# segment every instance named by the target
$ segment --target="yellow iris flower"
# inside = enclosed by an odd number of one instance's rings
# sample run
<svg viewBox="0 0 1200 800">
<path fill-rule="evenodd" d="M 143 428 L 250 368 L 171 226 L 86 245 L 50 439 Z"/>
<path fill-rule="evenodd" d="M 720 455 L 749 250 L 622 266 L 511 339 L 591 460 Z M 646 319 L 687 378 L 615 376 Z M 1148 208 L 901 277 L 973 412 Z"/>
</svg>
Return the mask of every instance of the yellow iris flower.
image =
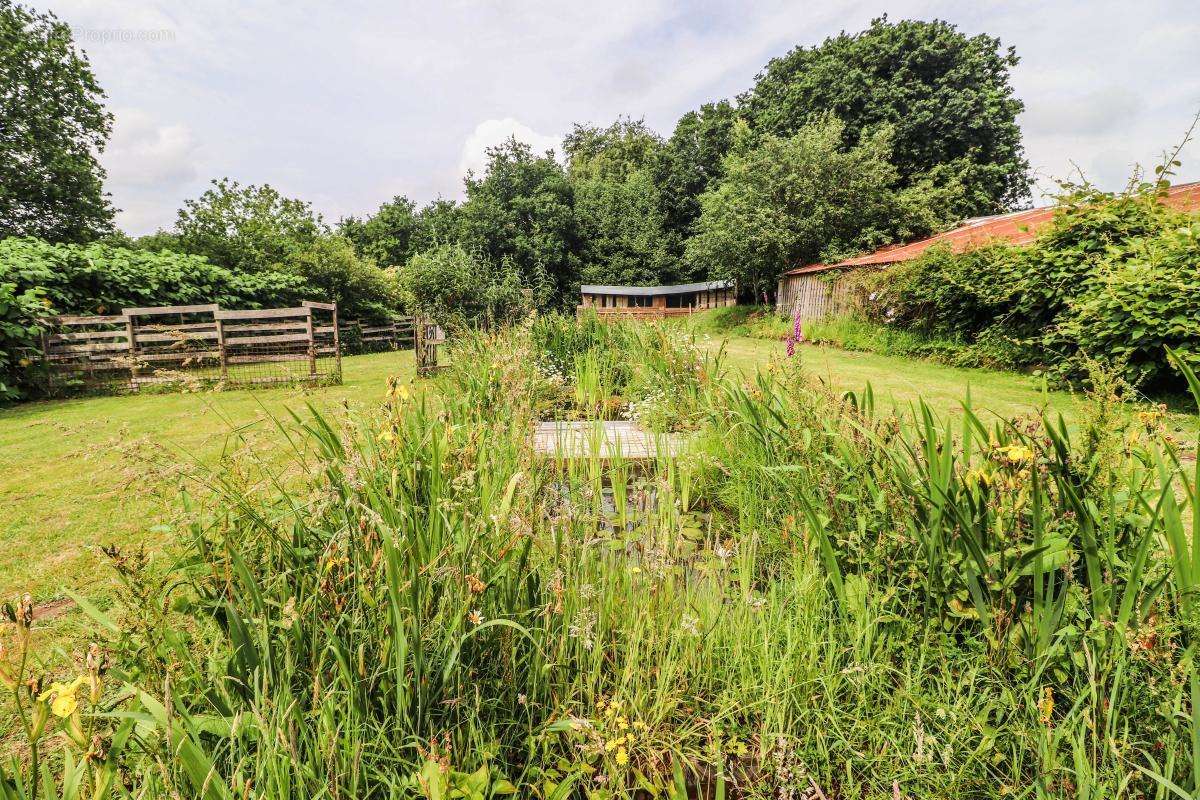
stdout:
<svg viewBox="0 0 1200 800">
<path fill-rule="evenodd" d="M 37 698 L 41 703 L 51 698 L 51 712 L 61 718 L 65 718 L 74 713 L 78 706 L 76 694 L 79 689 L 88 682 L 88 676 L 80 676 L 68 684 L 55 682 Z"/>
</svg>

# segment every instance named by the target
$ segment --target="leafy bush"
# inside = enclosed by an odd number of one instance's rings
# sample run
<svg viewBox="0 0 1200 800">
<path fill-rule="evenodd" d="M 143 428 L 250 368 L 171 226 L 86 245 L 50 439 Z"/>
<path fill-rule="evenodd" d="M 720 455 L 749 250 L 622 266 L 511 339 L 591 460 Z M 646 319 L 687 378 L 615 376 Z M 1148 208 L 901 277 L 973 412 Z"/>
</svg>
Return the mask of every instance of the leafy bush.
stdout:
<svg viewBox="0 0 1200 800">
<path fill-rule="evenodd" d="M 43 293 L 33 288 L 18 289 L 17 285 L 0 277 L 0 403 L 19 399 L 22 394 L 21 388 L 29 379 L 41 329 L 34 320 L 46 311 Z"/>
<path fill-rule="evenodd" d="M 459 245 L 442 245 L 417 254 L 399 270 L 398 279 L 400 292 L 406 307 L 441 324 L 491 324 L 518 317 L 528 305 L 518 275 L 514 269 L 504 266 L 499 269 Z"/>
<path fill-rule="evenodd" d="M 1165 347 L 1177 348 L 1185 358 L 1197 359 L 1195 344 L 1200 323 L 1200 294 L 1196 290 L 1200 253 L 1197 217 L 1170 209 L 1160 202 L 1161 185 L 1143 184 L 1118 196 L 1081 188 L 1065 197 L 1053 220 L 1028 247 L 988 244 L 958 254 L 945 247 L 934 247 L 917 259 L 863 276 L 857 309 L 870 321 L 902 327 L 925 335 L 962 341 L 965 358 L 1009 367 L 1038 368 L 1063 381 L 1081 381 L 1089 357 L 1119 367 L 1125 380 L 1151 390 L 1177 390 L 1183 387 L 1181 376 L 1167 364 Z"/>
<path fill-rule="evenodd" d="M 300 277 L 310 299 L 337 303 L 341 315 L 346 319 L 384 320 L 396 314 L 401 307 L 400 291 L 395 270 L 383 270 L 371 262 L 358 258 L 350 242 L 341 236 L 324 236 L 300 248 L 284 260 L 280 269 Z"/>
<path fill-rule="evenodd" d="M 1077 347 L 1080 353 L 1097 357 L 1104 356 L 1121 365 L 1128 380 L 1146 387 L 1162 388 L 1179 383 L 1178 375 L 1169 365 L 1163 351 L 1168 346 L 1193 363 L 1200 363 L 1200 219 L 1179 227 L 1172 227 L 1132 242 L 1129 253 L 1107 254 L 1100 262 L 1097 272 L 1071 304 L 1057 334 Z"/>
</svg>

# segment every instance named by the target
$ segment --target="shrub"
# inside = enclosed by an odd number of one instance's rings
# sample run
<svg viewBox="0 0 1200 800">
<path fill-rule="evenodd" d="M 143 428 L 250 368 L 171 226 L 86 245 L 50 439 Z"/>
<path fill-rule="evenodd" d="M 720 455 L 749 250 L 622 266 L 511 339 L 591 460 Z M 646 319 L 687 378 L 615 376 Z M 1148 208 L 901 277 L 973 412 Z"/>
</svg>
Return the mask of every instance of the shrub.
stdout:
<svg viewBox="0 0 1200 800">
<path fill-rule="evenodd" d="M 519 277 L 514 269 L 506 265 L 498 267 L 471 253 L 459 245 L 442 245 L 415 255 L 399 272 L 398 279 L 401 296 L 406 306 L 416 313 L 430 318 L 442 324 L 491 324 L 518 317 L 528 305 Z"/>
<path fill-rule="evenodd" d="M 337 303 L 341 315 L 346 319 L 386 320 L 401 309 L 400 290 L 395 271 L 382 269 L 371 262 L 358 257 L 349 241 L 342 236 L 324 236 L 302 247 L 284 260 L 282 269 L 301 278 L 311 299 Z"/>
<path fill-rule="evenodd" d="M 1119 196 L 1081 189 L 1065 197 L 1051 224 L 1026 248 L 993 243 L 959 253 L 937 246 L 914 260 L 863 277 L 861 311 L 868 319 L 925 334 L 962 340 L 964 360 L 1014 367 L 1038 368 L 1061 380 L 1076 383 L 1084 377 L 1086 359 L 1097 359 L 1122 370 L 1124 380 L 1158 390 L 1181 390 L 1183 382 L 1164 356 L 1167 345 L 1179 349 L 1184 358 L 1197 358 L 1195 343 L 1200 322 L 1200 294 L 1197 290 L 1197 268 L 1200 263 L 1196 218 L 1162 205 L 1158 185 L 1142 184 Z"/>
</svg>

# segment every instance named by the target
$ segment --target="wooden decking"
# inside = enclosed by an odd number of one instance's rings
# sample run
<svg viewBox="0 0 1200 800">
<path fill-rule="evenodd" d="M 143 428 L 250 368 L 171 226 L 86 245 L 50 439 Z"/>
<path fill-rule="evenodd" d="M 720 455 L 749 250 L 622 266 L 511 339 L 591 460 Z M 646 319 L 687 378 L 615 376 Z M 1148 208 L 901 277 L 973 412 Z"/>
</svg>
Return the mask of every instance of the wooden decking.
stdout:
<svg viewBox="0 0 1200 800">
<path fill-rule="evenodd" d="M 602 459 L 652 460 L 661 456 L 673 456 L 681 450 L 684 440 L 678 434 L 654 434 L 629 421 L 551 421 L 538 423 L 532 437 L 535 454 L 562 459 L 589 458 L 596 454 Z"/>
</svg>

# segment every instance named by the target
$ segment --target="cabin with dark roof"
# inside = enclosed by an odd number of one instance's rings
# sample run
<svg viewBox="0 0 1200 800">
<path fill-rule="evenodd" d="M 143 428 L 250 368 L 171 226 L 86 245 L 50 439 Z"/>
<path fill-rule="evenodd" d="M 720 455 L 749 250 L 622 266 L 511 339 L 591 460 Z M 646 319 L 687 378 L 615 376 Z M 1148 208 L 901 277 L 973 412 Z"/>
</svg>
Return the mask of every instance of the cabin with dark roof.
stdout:
<svg viewBox="0 0 1200 800">
<path fill-rule="evenodd" d="M 601 316 L 616 316 L 640 318 L 659 318 L 686 314 L 707 309 L 736 305 L 736 292 L 733 280 L 721 280 L 677 285 L 657 286 L 628 286 L 582 285 L 579 312 L 591 309 Z"/>
<path fill-rule="evenodd" d="M 850 311 L 853 299 L 852 273 L 865 268 L 880 269 L 916 258 L 935 245 L 949 246 L 953 252 L 960 252 L 992 242 L 1001 242 L 1016 246 L 1027 245 L 1035 239 L 1039 231 L 1052 221 L 1056 208 L 1052 206 L 983 217 L 968 219 L 952 230 L 915 242 L 890 245 L 872 253 L 831 264 L 812 264 L 799 266 L 783 274 L 778 285 L 776 306 L 779 313 L 803 321 L 833 316 Z M 1200 210 L 1200 182 L 1172 186 L 1161 199 L 1164 204 L 1183 211 Z"/>
</svg>

